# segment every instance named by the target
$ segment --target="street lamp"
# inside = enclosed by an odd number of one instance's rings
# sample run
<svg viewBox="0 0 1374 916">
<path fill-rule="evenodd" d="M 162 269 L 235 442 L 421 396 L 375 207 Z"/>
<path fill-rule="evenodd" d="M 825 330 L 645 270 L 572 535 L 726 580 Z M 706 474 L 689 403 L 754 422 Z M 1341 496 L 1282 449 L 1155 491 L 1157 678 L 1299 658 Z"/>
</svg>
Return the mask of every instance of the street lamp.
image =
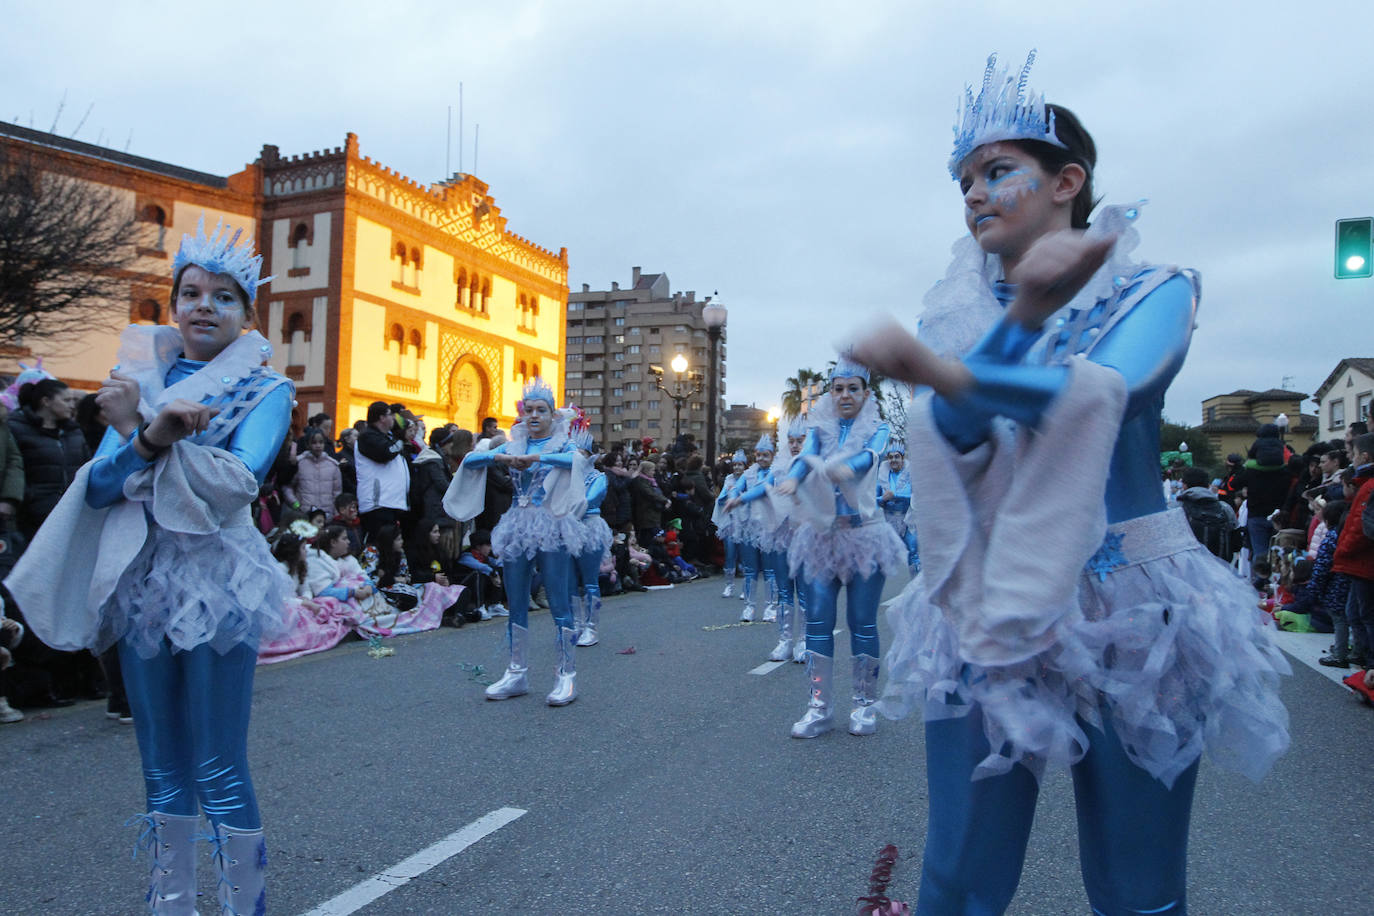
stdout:
<svg viewBox="0 0 1374 916">
<path fill-rule="evenodd" d="M 707 425 L 706 450 L 706 459 L 709 467 L 714 467 L 718 457 L 716 451 L 718 384 L 719 373 L 718 352 L 719 343 L 727 317 L 727 310 L 724 306 L 714 302 L 708 297 L 707 302 L 702 311 L 702 316 L 709 338 Z"/>
<path fill-rule="evenodd" d="M 1275 423 L 1279 430 L 1281 442 L 1284 442 L 1286 433 L 1289 423 L 1289 419 L 1286 414 L 1281 412 L 1275 417 Z"/>
<path fill-rule="evenodd" d="M 670 367 L 675 375 L 671 390 L 663 384 L 663 367 L 655 365 L 648 366 L 654 376 L 656 387 L 673 400 L 675 409 L 674 444 L 680 441 L 680 416 L 682 404 L 701 391 L 703 381 L 698 374 L 693 374 L 684 379 L 683 375 L 688 368 L 688 360 L 680 352 L 670 361 Z"/>
</svg>

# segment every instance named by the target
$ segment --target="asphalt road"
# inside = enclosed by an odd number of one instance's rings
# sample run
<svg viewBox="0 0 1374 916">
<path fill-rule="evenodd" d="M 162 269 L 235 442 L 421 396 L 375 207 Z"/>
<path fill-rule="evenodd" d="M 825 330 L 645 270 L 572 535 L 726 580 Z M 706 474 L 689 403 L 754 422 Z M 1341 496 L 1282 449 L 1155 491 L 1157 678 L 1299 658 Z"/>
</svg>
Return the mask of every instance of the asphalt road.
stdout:
<svg viewBox="0 0 1374 916">
<path fill-rule="evenodd" d="M 566 709 L 547 708 L 542 697 L 552 684 L 552 627 L 546 612 L 532 617 L 531 696 L 500 703 L 483 701 L 481 677 L 499 674 L 502 621 L 396 639 L 394 657 L 372 659 L 362 642 L 258 671 L 250 742 L 255 781 L 268 834 L 270 912 L 304 914 L 501 808 L 526 812 L 357 911 L 365 914 L 852 914 L 878 849 L 891 842 L 900 848 L 891 894 L 915 902 L 927 798 L 921 727 L 881 720 L 878 735 L 860 740 L 841 731 L 807 742 L 786 734 L 806 702 L 802 666 L 789 664 L 754 675 L 775 640 L 772 624 L 704 630 L 736 620 L 740 603 L 719 597 L 720 578 L 607 601 L 600 646 L 578 651 L 580 699 Z M 1374 746 L 1374 710 L 1307 666 L 1297 664 L 1283 691 L 1293 720 L 1293 749 L 1259 786 L 1204 764 L 1195 803 L 1190 850 L 1190 906 L 1195 915 L 1368 913 L 1374 894 L 1374 784 L 1368 759 Z M 0 728 L 0 908 L 7 914 L 116 914 L 141 912 L 147 864 L 130 858 L 136 831 L 119 826 L 143 806 L 133 729 L 105 719 L 102 704 L 87 703 Z M 1087 913 L 1078 875 L 1072 792 L 1066 775 L 1047 777 L 1014 914 Z M 202 861 L 201 888 L 212 894 L 210 867 Z M 847 672 L 846 639 L 836 668 Z"/>
</svg>

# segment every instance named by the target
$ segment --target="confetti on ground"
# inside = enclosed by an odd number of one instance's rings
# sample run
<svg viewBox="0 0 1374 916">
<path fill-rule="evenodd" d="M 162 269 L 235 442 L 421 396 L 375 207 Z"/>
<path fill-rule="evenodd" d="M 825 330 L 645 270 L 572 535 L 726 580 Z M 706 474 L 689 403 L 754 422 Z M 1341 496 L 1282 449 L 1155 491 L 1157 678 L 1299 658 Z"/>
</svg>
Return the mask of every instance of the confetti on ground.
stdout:
<svg viewBox="0 0 1374 916">
<path fill-rule="evenodd" d="M 488 675 L 485 666 L 479 664 L 459 663 L 459 669 L 470 673 L 469 679 L 483 685 L 489 685 L 493 682 Z"/>
<path fill-rule="evenodd" d="M 368 654 L 371 658 L 378 659 L 393 656 L 395 652 L 394 648 L 383 646 L 382 641 L 382 637 L 376 635 L 369 637 L 368 642 L 369 647 Z"/>
<path fill-rule="evenodd" d="M 733 623 L 720 625 L 710 625 L 701 627 L 703 631 L 715 631 L 733 628 L 747 627 L 752 626 L 758 623 L 762 623 L 762 621 L 741 621 Z"/>
<path fill-rule="evenodd" d="M 633 645 L 626 648 L 618 651 L 617 650 L 617 654 L 625 655 L 629 655 L 636 654 L 636 649 Z"/>
</svg>

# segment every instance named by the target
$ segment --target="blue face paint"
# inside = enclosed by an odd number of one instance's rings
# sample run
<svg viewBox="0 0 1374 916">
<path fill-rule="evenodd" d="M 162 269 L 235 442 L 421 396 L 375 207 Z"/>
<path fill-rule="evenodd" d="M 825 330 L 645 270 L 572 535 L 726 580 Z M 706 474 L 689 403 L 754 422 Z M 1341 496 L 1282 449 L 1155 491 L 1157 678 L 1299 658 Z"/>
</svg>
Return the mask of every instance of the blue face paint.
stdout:
<svg viewBox="0 0 1374 916">
<path fill-rule="evenodd" d="M 1006 212 L 1014 212 L 1019 204 L 1019 197 L 1039 191 L 1040 183 L 1025 169 L 1017 169 L 987 181 L 989 204 Z"/>
</svg>

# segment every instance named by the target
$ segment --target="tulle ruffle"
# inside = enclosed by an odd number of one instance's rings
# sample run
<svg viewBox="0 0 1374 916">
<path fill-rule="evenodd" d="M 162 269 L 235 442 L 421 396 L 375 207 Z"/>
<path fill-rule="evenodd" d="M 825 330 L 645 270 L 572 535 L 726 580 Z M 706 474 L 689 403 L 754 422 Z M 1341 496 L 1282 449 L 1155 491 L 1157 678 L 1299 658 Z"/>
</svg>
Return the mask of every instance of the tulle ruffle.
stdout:
<svg viewBox="0 0 1374 916">
<path fill-rule="evenodd" d="M 764 529 L 758 539 L 758 547 L 765 552 L 785 552 L 789 551 L 797 529 L 795 525 L 789 521 L 770 529 Z"/>
<path fill-rule="evenodd" d="M 1181 512 L 1172 511 L 1112 526 L 1111 535 L 1123 535 L 1115 562 L 1083 575 L 1079 588 L 1079 614 L 1061 623 L 1054 646 L 1020 664 L 987 669 L 961 660 L 954 628 L 925 598 L 919 577 L 890 607 L 888 616 L 893 635 L 886 661 L 888 680 L 880 709 L 897 719 L 919 708 L 927 721 L 966 715 L 975 703 L 983 709 L 985 733 L 993 751 L 975 770 L 975 778 L 1002 772 L 1021 762 L 1039 776 L 1047 768 L 1077 762 L 1088 746 L 1080 722 L 1099 724 L 1105 711 L 1131 760 L 1168 786 L 1205 751 L 1217 765 L 1259 780 L 1288 746 L 1287 713 L 1277 696 L 1278 676 L 1291 672 L 1254 602 L 1249 585 L 1198 544 Z"/>
<path fill-rule="evenodd" d="M 506 512 L 492 530 L 492 550 L 500 558 L 523 556 L 530 560 L 540 551 L 566 551 L 573 556 L 581 553 L 588 538 L 588 528 L 579 517 L 554 515 L 546 509 L 534 506 L 522 507 L 516 506 Z"/>
<path fill-rule="evenodd" d="M 866 577 L 878 571 L 890 576 L 905 569 L 906 548 L 887 524 L 880 519 L 855 527 L 845 524 L 842 517 L 833 526 L 819 531 L 810 525 L 798 526 L 788 549 L 789 572 L 794 577 L 801 577 L 808 581 L 824 581 L 836 578 L 845 583 L 855 576 Z"/>
<path fill-rule="evenodd" d="M 613 540 L 613 535 L 608 525 L 600 515 L 583 518 L 582 523 L 586 527 L 584 543 L 577 555 L 594 554 L 603 558 L 608 552 Z"/>
<path fill-rule="evenodd" d="M 184 534 L 152 525 L 143 547 L 121 577 L 113 595 L 103 609 L 99 638 L 93 651 L 100 652 L 126 637 L 143 659 L 157 655 L 165 638 L 175 649 L 188 650 L 207 643 L 221 654 L 242 643 L 257 649 L 261 641 L 274 639 L 285 631 L 284 607 L 295 595 L 294 584 L 271 555 L 264 537 L 252 526 L 234 526 L 209 534 Z"/>
</svg>

